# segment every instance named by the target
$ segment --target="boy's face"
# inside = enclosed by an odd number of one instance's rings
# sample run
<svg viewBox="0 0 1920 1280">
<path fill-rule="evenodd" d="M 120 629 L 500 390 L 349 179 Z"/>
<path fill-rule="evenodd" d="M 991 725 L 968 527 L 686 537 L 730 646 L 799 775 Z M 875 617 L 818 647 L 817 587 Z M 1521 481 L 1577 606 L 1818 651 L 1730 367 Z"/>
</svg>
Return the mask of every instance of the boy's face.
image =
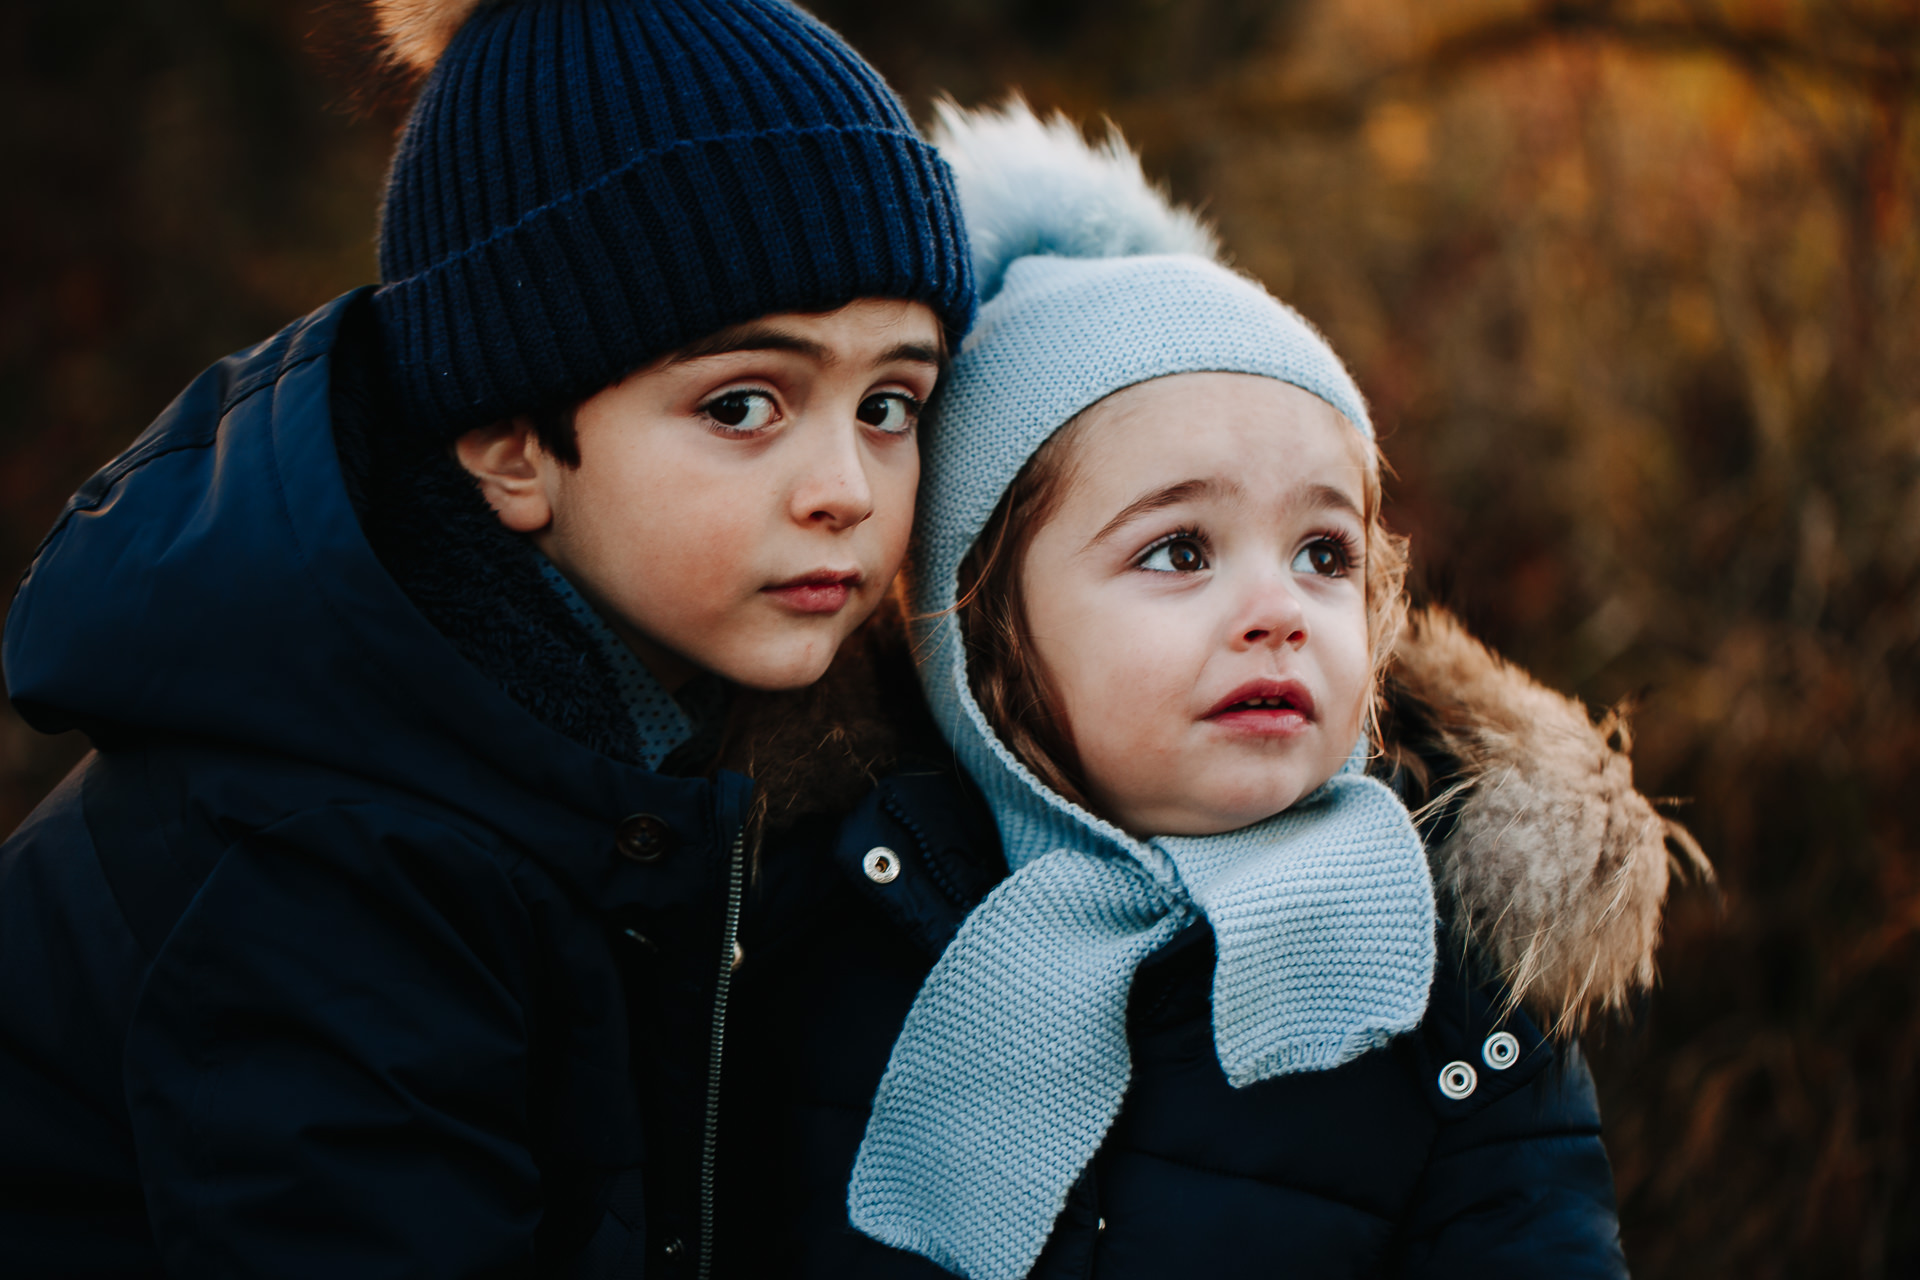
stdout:
<svg viewBox="0 0 1920 1280">
<path fill-rule="evenodd" d="M 1370 666 L 1364 582 L 1366 452 L 1358 432 L 1324 401 L 1288 384 L 1247 374 L 1198 373 L 1165 377 L 1117 392 L 1083 414 L 1066 463 L 1067 483 L 1058 511 L 1032 539 L 1023 566 L 1023 596 L 1034 650 L 1064 713 L 1092 804 L 1135 835 L 1219 833 L 1248 825 L 1287 808 L 1336 773 L 1359 736 Z"/>
<path fill-rule="evenodd" d="M 772 315 L 692 343 L 582 402 L 575 417 L 580 465 L 568 467 L 542 450 L 524 420 L 472 432 L 457 447 L 505 524 L 528 535 L 671 689 L 702 668 L 752 688 L 802 687 L 821 676 L 844 638 L 872 612 L 901 564 L 910 528 L 919 467 L 916 419 L 940 372 L 941 332 L 932 310 L 918 303 L 865 299 L 829 313 Z"/>
</svg>

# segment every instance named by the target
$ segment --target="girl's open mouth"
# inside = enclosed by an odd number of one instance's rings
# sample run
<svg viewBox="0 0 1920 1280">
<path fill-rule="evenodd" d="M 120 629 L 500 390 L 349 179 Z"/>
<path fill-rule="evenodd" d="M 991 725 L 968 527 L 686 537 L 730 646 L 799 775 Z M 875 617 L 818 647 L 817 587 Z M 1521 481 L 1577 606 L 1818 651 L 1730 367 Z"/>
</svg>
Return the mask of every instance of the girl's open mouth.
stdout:
<svg viewBox="0 0 1920 1280">
<path fill-rule="evenodd" d="M 1256 732 L 1289 733 L 1300 729 L 1313 720 L 1314 706 L 1312 696 L 1300 681 L 1267 679 L 1242 685 L 1217 702 L 1205 718 L 1219 724 Z"/>
</svg>

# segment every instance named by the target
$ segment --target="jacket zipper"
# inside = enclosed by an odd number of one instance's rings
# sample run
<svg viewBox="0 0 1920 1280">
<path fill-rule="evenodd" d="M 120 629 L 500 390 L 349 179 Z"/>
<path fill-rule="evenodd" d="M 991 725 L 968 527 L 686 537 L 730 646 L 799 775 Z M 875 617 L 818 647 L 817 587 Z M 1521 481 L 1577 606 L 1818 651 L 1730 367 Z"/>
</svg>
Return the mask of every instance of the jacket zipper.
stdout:
<svg viewBox="0 0 1920 1280">
<path fill-rule="evenodd" d="M 698 1280 L 711 1280 L 715 1215 L 714 1192 L 720 1094 L 726 1015 L 735 958 L 745 875 L 745 825 L 732 844 L 724 928 L 710 1032 L 709 1061 L 699 1180 L 699 1249 Z"/>
</svg>

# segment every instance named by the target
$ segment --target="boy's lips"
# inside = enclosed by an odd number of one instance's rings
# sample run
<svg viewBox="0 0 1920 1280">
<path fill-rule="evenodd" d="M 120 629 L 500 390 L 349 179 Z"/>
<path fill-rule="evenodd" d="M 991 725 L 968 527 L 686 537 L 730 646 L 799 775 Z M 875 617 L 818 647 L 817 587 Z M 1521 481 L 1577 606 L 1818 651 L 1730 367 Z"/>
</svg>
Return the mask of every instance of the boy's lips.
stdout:
<svg viewBox="0 0 1920 1280">
<path fill-rule="evenodd" d="M 821 570 L 768 586 L 762 590 L 797 612 L 809 614 L 832 614 L 843 608 L 852 592 L 859 587 L 863 575 L 856 570 Z"/>
<path fill-rule="evenodd" d="M 1301 681 L 1265 678 L 1242 684 L 1217 702 L 1203 718 L 1241 731 L 1284 734 L 1298 731 L 1314 720 L 1314 699 Z"/>
</svg>

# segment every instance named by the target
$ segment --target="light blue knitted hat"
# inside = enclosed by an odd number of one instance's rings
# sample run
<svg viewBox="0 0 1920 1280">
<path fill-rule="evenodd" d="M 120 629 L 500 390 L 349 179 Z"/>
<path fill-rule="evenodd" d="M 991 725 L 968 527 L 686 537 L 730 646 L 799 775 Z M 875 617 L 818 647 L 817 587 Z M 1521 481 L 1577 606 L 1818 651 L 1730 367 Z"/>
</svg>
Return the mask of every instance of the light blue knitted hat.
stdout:
<svg viewBox="0 0 1920 1280">
<path fill-rule="evenodd" d="M 1069 419 L 1117 390 L 1164 375 L 1209 371 L 1269 376 L 1320 396 L 1371 438 L 1364 400 L 1332 348 L 1303 317 L 1218 261 L 1211 231 L 1155 191 L 1117 133 L 1091 148 L 1068 120 L 1040 121 L 1017 98 L 997 112 L 941 107 L 935 142 L 955 174 L 983 300 L 974 329 L 955 361 L 926 430 L 914 570 L 915 653 L 933 714 L 995 814 L 1012 875 L 973 913 L 920 992 L 882 1082 L 849 1191 L 854 1226 L 975 1280 L 1015 1280 L 1033 1265 L 1072 1186 L 1111 1125 L 1130 1077 L 1125 1006 L 1136 966 L 1200 914 L 1215 930 L 1214 1032 L 1222 1069 L 1236 1087 L 1288 1072 L 1332 1068 L 1418 1025 L 1434 965 L 1434 906 L 1424 851 L 1398 798 L 1361 772 L 1359 748 L 1346 771 L 1282 814 L 1225 836 L 1136 839 L 1047 789 L 998 739 L 971 693 L 955 607 L 959 566 L 1023 464 Z"/>
</svg>

